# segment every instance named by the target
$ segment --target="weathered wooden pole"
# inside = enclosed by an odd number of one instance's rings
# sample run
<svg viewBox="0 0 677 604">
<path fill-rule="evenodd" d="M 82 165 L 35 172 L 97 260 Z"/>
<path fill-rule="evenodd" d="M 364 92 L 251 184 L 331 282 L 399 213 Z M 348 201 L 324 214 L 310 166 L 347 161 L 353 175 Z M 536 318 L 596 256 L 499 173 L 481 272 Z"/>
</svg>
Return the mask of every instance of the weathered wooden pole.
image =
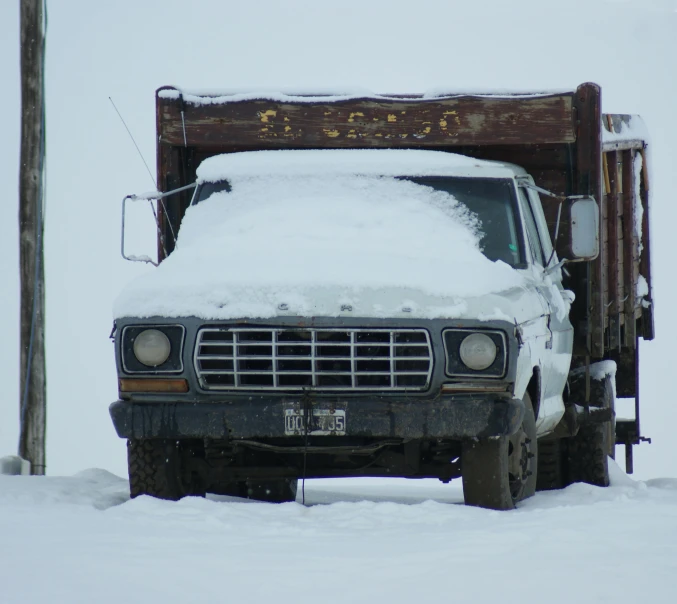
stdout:
<svg viewBox="0 0 677 604">
<path fill-rule="evenodd" d="M 31 474 L 45 474 L 46 391 L 44 337 L 43 184 L 45 145 L 43 0 L 20 0 L 22 121 L 21 137 L 19 203 L 21 304 L 20 315 L 20 354 L 21 358 L 20 391 L 20 435 L 18 452 L 21 457 L 31 462 Z"/>
</svg>

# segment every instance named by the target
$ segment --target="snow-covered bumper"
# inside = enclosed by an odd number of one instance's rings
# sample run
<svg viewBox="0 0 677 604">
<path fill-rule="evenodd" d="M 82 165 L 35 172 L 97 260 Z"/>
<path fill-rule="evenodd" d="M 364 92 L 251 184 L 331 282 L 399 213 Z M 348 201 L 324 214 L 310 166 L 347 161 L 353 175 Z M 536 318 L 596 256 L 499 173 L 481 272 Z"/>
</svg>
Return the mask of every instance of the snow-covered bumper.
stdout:
<svg viewBox="0 0 677 604">
<path fill-rule="evenodd" d="M 303 416 L 342 415 L 343 421 L 335 435 L 372 438 L 388 437 L 408 439 L 428 438 L 453 439 L 481 438 L 513 434 L 517 429 L 525 412 L 523 402 L 505 393 L 464 394 L 442 395 L 432 400 L 397 400 L 361 397 L 323 399 L 310 402 L 301 402 L 298 397 L 274 399 L 254 396 L 242 401 L 228 401 L 203 403 L 181 402 L 132 402 L 119 400 L 110 405 L 110 414 L 118 435 L 123 438 L 203 438 L 222 439 L 283 438 L 291 435 L 289 418 Z"/>
</svg>

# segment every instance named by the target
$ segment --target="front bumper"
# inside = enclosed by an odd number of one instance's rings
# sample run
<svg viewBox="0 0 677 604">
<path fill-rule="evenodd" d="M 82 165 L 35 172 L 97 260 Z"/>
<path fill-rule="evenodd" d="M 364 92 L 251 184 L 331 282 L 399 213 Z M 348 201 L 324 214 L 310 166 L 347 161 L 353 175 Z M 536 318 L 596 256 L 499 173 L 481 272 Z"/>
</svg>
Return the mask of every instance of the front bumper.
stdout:
<svg viewBox="0 0 677 604">
<path fill-rule="evenodd" d="M 420 399 L 405 401 L 374 397 L 340 399 L 324 398 L 313 401 L 313 407 L 346 409 L 346 436 L 372 438 L 392 437 L 406 439 L 463 439 L 510 435 L 516 431 L 522 420 L 524 412 L 523 402 L 506 394 L 483 394 L 443 395 L 431 400 Z M 254 439 L 285 438 L 284 420 L 285 410 L 299 403 L 299 398 L 271 398 L 254 396 L 245 400 L 195 403 L 189 402 L 143 402 L 117 401 L 110 405 L 110 415 L 119 437 L 129 439 L 157 438 L 180 439 Z"/>
</svg>

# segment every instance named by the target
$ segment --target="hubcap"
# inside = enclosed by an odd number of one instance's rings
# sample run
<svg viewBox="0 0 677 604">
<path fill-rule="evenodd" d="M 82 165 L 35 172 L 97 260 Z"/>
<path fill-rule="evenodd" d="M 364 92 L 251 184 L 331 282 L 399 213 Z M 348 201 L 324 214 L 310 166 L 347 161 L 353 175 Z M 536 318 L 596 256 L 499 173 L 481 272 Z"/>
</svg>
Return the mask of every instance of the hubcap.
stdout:
<svg viewBox="0 0 677 604">
<path fill-rule="evenodd" d="M 522 424 L 518 431 L 509 438 L 508 447 L 508 462 L 509 482 L 511 494 L 514 501 L 519 500 L 523 492 L 527 478 L 532 474 L 532 460 L 534 457 L 532 450 L 532 441 L 528 437 Z"/>
</svg>

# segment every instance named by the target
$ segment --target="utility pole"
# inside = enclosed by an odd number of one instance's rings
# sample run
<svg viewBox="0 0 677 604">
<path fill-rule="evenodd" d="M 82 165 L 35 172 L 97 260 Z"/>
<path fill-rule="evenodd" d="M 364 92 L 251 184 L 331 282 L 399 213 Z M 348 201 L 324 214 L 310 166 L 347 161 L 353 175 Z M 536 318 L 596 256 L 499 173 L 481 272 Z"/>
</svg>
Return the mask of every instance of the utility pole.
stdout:
<svg viewBox="0 0 677 604">
<path fill-rule="evenodd" d="M 43 0 L 20 0 L 21 79 L 22 109 L 19 198 L 21 304 L 20 315 L 20 346 L 21 366 L 20 385 L 20 424 L 19 455 L 30 462 L 32 474 L 43 475 L 45 470 L 46 396 L 44 336 L 44 314 L 43 207 L 43 186 L 45 143 L 44 78 L 44 57 Z"/>
</svg>

